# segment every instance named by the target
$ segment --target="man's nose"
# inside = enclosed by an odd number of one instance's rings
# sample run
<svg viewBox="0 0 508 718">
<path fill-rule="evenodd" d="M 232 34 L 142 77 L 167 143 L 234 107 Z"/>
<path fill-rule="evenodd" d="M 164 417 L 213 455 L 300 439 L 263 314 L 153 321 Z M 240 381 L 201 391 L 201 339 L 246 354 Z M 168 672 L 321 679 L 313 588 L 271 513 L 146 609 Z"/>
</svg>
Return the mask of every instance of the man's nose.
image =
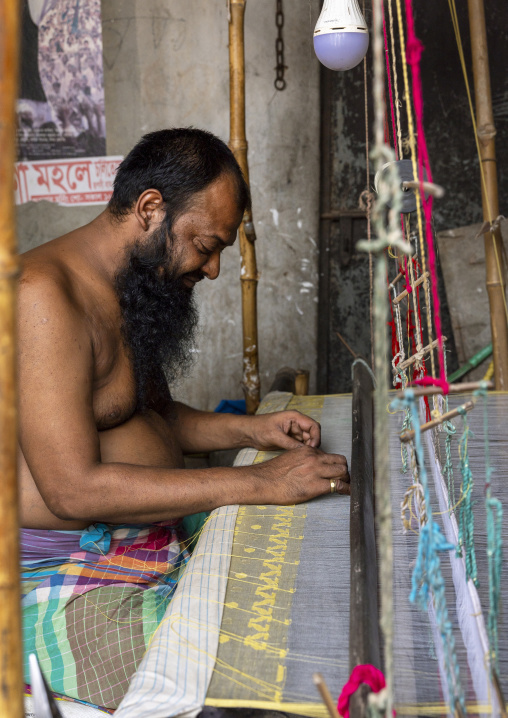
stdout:
<svg viewBox="0 0 508 718">
<path fill-rule="evenodd" d="M 208 279 L 213 280 L 219 276 L 220 272 L 220 252 L 216 251 L 210 256 L 205 264 L 202 269 L 203 272 Z"/>
</svg>

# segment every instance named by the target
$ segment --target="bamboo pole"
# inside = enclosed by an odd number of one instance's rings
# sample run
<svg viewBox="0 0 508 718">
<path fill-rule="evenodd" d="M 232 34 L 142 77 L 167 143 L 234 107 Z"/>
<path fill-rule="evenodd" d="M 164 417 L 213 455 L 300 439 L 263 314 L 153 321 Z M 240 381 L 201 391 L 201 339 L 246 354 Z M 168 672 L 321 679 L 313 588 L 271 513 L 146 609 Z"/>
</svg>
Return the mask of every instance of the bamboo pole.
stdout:
<svg viewBox="0 0 508 718">
<path fill-rule="evenodd" d="M 246 211 L 239 231 L 241 259 L 242 312 L 243 330 L 243 386 L 248 414 L 256 412 L 260 399 L 260 383 L 258 363 L 257 306 L 257 287 L 258 277 L 256 261 L 255 244 L 256 237 L 251 211 Z M 246 180 L 249 185 L 249 174 L 247 154 L 248 146 L 246 138 L 245 115 L 245 63 L 244 40 L 244 21 L 246 0 L 230 0 L 229 35 L 230 83 L 230 140 L 229 145 L 239 164 Z"/>
<path fill-rule="evenodd" d="M 495 129 L 493 116 L 484 7 L 483 0 L 468 0 L 469 16 L 475 95 L 477 130 L 484 180 L 482 184 L 483 219 L 492 224 L 499 214 L 496 158 L 495 147 Z M 484 233 L 486 268 L 486 282 L 489 299 L 495 375 L 495 385 L 497 390 L 508 390 L 508 325 L 505 306 L 505 287 L 502 239 L 499 226 L 495 231 Z"/>
<path fill-rule="evenodd" d="M 20 718 L 24 717 L 21 627 L 21 605 L 19 584 L 18 507 L 17 476 L 17 434 L 15 331 L 15 295 L 18 266 L 16 251 L 14 203 L 15 123 L 15 105 L 18 87 L 19 6 L 17 0 L 0 0 L 0 474 L 2 485 L 0 495 L 0 718 Z"/>
</svg>

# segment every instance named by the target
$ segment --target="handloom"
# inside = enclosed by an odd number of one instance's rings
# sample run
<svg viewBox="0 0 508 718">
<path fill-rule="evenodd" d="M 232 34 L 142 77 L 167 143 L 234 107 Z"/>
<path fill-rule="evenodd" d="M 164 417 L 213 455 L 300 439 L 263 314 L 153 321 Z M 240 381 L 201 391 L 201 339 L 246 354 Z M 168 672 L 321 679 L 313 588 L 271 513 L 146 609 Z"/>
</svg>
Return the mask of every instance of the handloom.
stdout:
<svg viewBox="0 0 508 718">
<path fill-rule="evenodd" d="M 315 670 L 322 672 L 333 695 L 338 695 L 355 664 L 369 662 L 383 669 L 383 648 L 379 638 L 372 491 L 372 465 L 371 382 L 367 368 L 355 367 L 352 425 L 350 396 L 295 397 L 285 394 L 270 394 L 261 405 L 262 412 L 286 406 L 308 412 L 322 422 L 324 448 L 344 452 L 352 459 L 352 498 L 329 496 L 295 507 L 231 507 L 213 512 L 165 617 L 117 714 L 121 716 L 149 716 L 195 715 L 203 704 L 222 707 L 255 707 L 318 716 L 327 715 L 311 680 Z M 409 601 L 412 574 L 418 551 L 418 517 L 412 516 L 410 530 L 404 533 L 400 505 L 412 478 L 410 471 L 402 472 L 400 435 L 405 412 L 386 414 L 389 427 L 389 470 L 392 483 L 391 526 L 394 555 L 394 704 L 398 715 L 442 715 L 448 713 L 448 689 L 443 654 L 431 597 L 425 612 Z M 491 715 L 498 709 L 487 669 L 485 631 L 489 594 L 485 513 L 479 506 L 475 519 L 475 539 L 479 582 L 478 603 L 472 604 L 467 583 L 459 578 L 466 558 L 457 559 L 454 548 L 442 555 L 445 594 L 467 711 L 469 715 Z M 502 431 L 493 427 L 489 430 L 493 491 L 501 500 L 508 498 L 508 451 Z M 425 458 L 435 518 L 449 542 L 457 543 L 450 531 L 448 507 L 438 502 L 439 459 L 428 441 Z M 477 410 L 470 417 L 469 457 L 472 474 L 480 477 L 484 461 L 483 414 Z M 508 394 L 488 394 L 488 408 L 494 427 L 502 426 L 501 417 L 508 407 Z M 508 639 L 502 629 L 499 633 L 498 661 L 501 684 L 508 682 Z M 267 454 L 244 450 L 241 463 L 264 460 Z M 481 504 L 483 481 L 473 485 L 473 500 Z M 458 477 L 461 473 L 458 452 L 452 460 Z M 506 595 L 508 576 L 504 572 L 501 589 Z M 508 536 L 507 516 L 503 517 L 503 536 Z M 352 454 L 347 451 L 353 426 Z M 454 396 L 453 403 L 459 404 L 463 398 Z M 351 504 L 351 537 L 348 529 Z"/>
</svg>

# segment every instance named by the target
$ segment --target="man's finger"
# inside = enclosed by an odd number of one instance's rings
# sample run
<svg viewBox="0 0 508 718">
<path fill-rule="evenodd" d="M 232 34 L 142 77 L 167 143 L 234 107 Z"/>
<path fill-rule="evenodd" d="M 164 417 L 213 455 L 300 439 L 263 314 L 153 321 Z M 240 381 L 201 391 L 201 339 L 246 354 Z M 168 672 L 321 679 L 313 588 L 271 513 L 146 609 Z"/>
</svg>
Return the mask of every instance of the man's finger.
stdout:
<svg viewBox="0 0 508 718">
<path fill-rule="evenodd" d="M 323 461 L 326 463 L 343 465 L 347 466 L 347 458 L 343 455 L 335 454 L 323 452 Z"/>
<path fill-rule="evenodd" d="M 289 450 L 295 449 L 304 446 L 304 443 L 293 436 L 291 436 L 281 432 L 277 437 L 277 447 L 282 449 Z"/>
<path fill-rule="evenodd" d="M 321 441 L 321 425 L 317 422 L 313 422 L 310 427 L 309 430 L 310 437 L 310 441 L 309 445 L 316 448 L 320 447 Z"/>
<path fill-rule="evenodd" d="M 335 489 L 333 493 L 336 493 L 342 495 L 350 495 L 350 484 L 346 482 L 341 479 L 334 477 L 335 481 Z M 330 479 L 326 479 L 322 484 L 323 489 L 321 494 L 325 495 L 331 493 L 331 488 Z"/>
<path fill-rule="evenodd" d="M 319 472 L 319 476 L 324 479 L 332 479 L 336 478 L 341 480 L 349 484 L 350 479 L 348 470 L 346 465 L 337 464 L 323 463 L 320 468 Z"/>
<path fill-rule="evenodd" d="M 340 480 L 339 481 L 336 487 L 336 493 L 343 495 L 350 495 L 350 484 Z"/>
<path fill-rule="evenodd" d="M 321 440 L 321 427 L 319 423 L 309 417 L 295 411 L 295 415 L 291 418 L 291 426 L 290 430 L 294 435 L 303 436 L 306 444 L 314 448 L 319 447 Z M 308 439 L 305 438 L 304 434 L 308 434 Z"/>
<path fill-rule="evenodd" d="M 308 445 L 314 448 L 319 448 L 321 441 L 321 427 L 319 423 L 306 417 L 299 417 L 299 427 L 303 434 L 304 439 Z"/>
</svg>

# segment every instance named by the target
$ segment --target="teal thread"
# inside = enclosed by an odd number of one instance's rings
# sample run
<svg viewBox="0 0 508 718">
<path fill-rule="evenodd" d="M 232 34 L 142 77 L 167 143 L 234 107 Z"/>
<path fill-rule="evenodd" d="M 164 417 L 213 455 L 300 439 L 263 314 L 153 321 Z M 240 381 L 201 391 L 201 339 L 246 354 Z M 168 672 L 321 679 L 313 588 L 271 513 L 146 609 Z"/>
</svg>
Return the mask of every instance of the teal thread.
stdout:
<svg viewBox="0 0 508 718">
<path fill-rule="evenodd" d="M 474 392 L 475 396 L 483 397 L 484 436 L 484 447 L 486 471 L 485 489 L 488 571 L 489 589 L 489 608 L 487 626 L 490 654 L 490 670 L 498 672 L 498 630 L 501 594 L 502 548 L 502 528 L 503 508 L 500 500 L 492 496 L 491 478 L 493 470 L 490 463 L 488 420 L 487 389 L 486 383 L 482 382 L 480 389 Z"/>
<path fill-rule="evenodd" d="M 446 434 L 445 441 L 446 462 L 443 468 L 443 474 L 446 480 L 448 496 L 448 507 L 450 513 L 455 510 L 456 502 L 456 497 L 451 448 L 452 437 L 456 434 L 456 428 L 451 421 L 444 421 L 442 426 Z"/>
<path fill-rule="evenodd" d="M 452 457 L 451 450 L 451 444 L 452 438 L 456 433 L 456 428 L 451 420 L 442 423 L 442 427 L 446 434 L 445 441 L 445 446 L 446 462 L 443 468 L 443 474 L 446 480 L 448 496 L 448 508 L 450 513 L 455 512 L 456 502 L 455 482 L 454 478 Z M 443 413 L 447 413 L 449 409 L 448 396 L 446 393 L 443 398 L 444 405 L 444 409 Z M 445 376 L 448 376 L 447 367 L 446 350 L 443 355 L 444 360 Z"/>
<path fill-rule="evenodd" d="M 446 603 L 444 579 L 442 575 L 439 556 L 440 552 L 454 550 L 455 546 L 447 542 L 438 525 L 433 519 L 420 430 L 420 419 L 413 390 L 407 390 L 404 399 L 394 401 L 391 407 L 395 409 L 408 408 L 411 412 L 414 431 L 414 445 L 420 480 L 423 487 L 427 516 L 427 522 L 420 529 L 417 560 L 412 577 L 412 589 L 410 595 L 410 601 L 420 606 L 423 610 L 427 610 L 429 600 L 433 599 L 437 625 L 441 637 L 444 655 L 444 663 L 448 688 L 450 713 L 455 716 L 457 700 L 465 713 L 465 701 L 460 678 L 460 671 L 455 649 L 455 643 Z"/>
<path fill-rule="evenodd" d="M 470 429 L 466 411 L 460 406 L 458 410 L 463 422 L 463 432 L 459 442 L 459 454 L 462 479 L 461 494 L 458 510 L 458 542 L 456 554 L 460 557 L 464 555 L 467 580 L 472 580 L 475 586 L 479 586 L 477 574 L 477 565 L 474 541 L 474 519 L 472 495 L 474 483 L 469 461 L 468 442 L 473 435 Z"/>
</svg>

